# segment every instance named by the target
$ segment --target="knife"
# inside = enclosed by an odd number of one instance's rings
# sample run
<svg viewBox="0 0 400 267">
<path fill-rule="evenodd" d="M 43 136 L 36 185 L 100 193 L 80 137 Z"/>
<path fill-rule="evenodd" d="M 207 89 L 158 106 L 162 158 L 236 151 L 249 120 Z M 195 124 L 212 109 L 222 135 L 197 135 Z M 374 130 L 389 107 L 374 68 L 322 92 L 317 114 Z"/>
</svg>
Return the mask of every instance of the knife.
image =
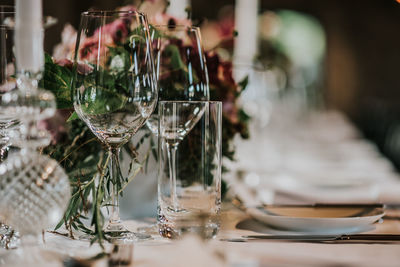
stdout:
<svg viewBox="0 0 400 267">
<path fill-rule="evenodd" d="M 236 242 L 243 242 L 260 240 L 281 241 L 304 242 L 314 242 L 345 241 L 364 241 L 387 242 L 400 242 L 400 234 L 350 234 L 348 235 L 246 235 L 239 238 L 231 238 L 221 239 L 221 241 Z"/>
<path fill-rule="evenodd" d="M 343 235 L 250 235 L 242 236 L 242 238 L 255 239 L 280 239 L 301 240 L 305 239 L 318 240 L 332 239 L 335 240 L 379 240 L 396 241 L 400 241 L 400 234 L 345 234 Z"/>
<path fill-rule="evenodd" d="M 262 204 L 258 206 L 252 208 L 373 208 L 396 209 L 400 209 L 400 203 L 342 203 L 323 203 L 315 202 L 317 203 L 312 203 L 290 204 Z M 235 196 L 232 200 L 232 204 L 242 210 L 244 210 L 251 207 L 245 205 L 239 196 Z"/>
<path fill-rule="evenodd" d="M 279 208 L 384 208 L 388 205 L 380 203 L 312 203 L 310 204 L 270 204 L 262 205 L 259 207 L 270 208 L 268 207 Z"/>
</svg>

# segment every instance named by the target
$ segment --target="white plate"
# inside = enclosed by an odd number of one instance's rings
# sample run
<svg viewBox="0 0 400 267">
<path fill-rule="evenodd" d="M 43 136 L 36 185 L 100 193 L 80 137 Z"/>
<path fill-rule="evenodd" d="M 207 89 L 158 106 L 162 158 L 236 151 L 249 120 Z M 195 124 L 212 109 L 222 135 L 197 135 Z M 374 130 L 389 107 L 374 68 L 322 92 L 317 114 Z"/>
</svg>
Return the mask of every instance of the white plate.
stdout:
<svg viewBox="0 0 400 267">
<path fill-rule="evenodd" d="M 271 206 L 266 208 L 248 208 L 247 211 L 252 217 L 259 221 L 277 229 L 323 234 L 343 234 L 353 232 L 357 232 L 361 229 L 367 229 L 380 219 L 384 215 L 383 208 L 357 207 L 277 207 Z"/>
</svg>

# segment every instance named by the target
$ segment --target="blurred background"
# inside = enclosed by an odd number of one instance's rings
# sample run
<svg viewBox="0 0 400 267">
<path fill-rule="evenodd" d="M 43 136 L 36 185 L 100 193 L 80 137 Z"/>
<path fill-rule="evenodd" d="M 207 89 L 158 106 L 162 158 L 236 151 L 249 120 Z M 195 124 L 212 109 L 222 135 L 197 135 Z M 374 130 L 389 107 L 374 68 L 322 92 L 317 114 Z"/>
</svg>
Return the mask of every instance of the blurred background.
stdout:
<svg viewBox="0 0 400 267">
<path fill-rule="evenodd" d="M 400 71 L 400 3 L 395 0 L 355 0 L 351 1 L 335 0 L 259 0 L 258 5 L 256 57 L 259 65 L 262 69 L 275 70 L 275 88 L 279 93 L 292 90 L 304 97 L 302 104 L 315 109 L 327 108 L 341 110 L 354 122 L 364 136 L 376 143 L 379 149 L 399 168 L 400 160 Z M 231 35 L 236 29 L 234 25 L 235 13 L 235 0 L 208 0 L 196 1 L 192 0 L 190 15 L 195 24 L 202 26 L 202 33 L 206 48 L 212 48 L 218 38 Z M 128 4 L 133 1 L 115 0 L 71 0 L 65 1 L 43 0 L 44 14 L 58 18 L 58 24 L 46 30 L 45 50 L 51 54 L 55 45 L 60 42 L 62 29 L 66 23 L 70 23 L 73 27 L 78 28 L 80 12 L 93 8 L 100 9 L 111 9 Z M 247 27 L 242 17 L 241 31 L 252 30 L 254 18 L 249 16 Z M 13 0 L 1 0 L 7 4 L 13 4 Z M 251 1 L 237 1 L 246 4 L 250 5 Z"/>
</svg>

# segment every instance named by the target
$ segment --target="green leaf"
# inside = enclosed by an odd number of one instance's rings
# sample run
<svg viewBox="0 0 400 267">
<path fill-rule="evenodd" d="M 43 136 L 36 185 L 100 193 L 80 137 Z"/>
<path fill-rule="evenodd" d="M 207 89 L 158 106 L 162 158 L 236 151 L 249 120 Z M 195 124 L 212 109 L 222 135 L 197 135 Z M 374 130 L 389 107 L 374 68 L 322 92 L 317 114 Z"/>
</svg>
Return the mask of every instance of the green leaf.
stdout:
<svg viewBox="0 0 400 267">
<path fill-rule="evenodd" d="M 243 109 L 240 109 L 239 112 L 239 120 L 244 122 L 248 122 L 251 118 Z"/>
<path fill-rule="evenodd" d="M 82 95 L 82 102 L 86 104 L 81 106 L 82 111 L 90 115 L 99 115 L 112 112 L 117 110 L 123 108 L 126 103 L 128 99 L 126 96 L 115 91 L 98 85 L 88 85 Z"/>
<path fill-rule="evenodd" d="M 54 229 L 55 230 L 59 229 L 64 223 L 64 218 L 62 218 L 59 223 L 58 223 Z"/>
<path fill-rule="evenodd" d="M 228 190 L 228 183 L 227 185 L 226 181 L 222 180 L 221 183 L 221 196 L 223 200 Z"/>
<path fill-rule="evenodd" d="M 241 92 L 243 92 L 246 88 L 248 84 L 249 80 L 249 76 L 248 75 L 242 79 L 238 84 L 241 88 Z"/>
<path fill-rule="evenodd" d="M 177 70 L 186 70 L 186 67 L 182 60 L 179 49 L 176 45 L 170 44 L 164 50 L 164 54 L 165 52 L 170 60 L 170 62 L 172 69 Z"/>
<path fill-rule="evenodd" d="M 79 118 L 78 114 L 74 111 L 67 120 L 67 122 L 73 121 L 74 120 L 79 119 Z"/>
<path fill-rule="evenodd" d="M 158 39 L 162 37 L 162 33 L 155 27 L 153 25 L 149 24 L 149 29 L 152 41 L 153 40 L 154 40 Z"/>
<path fill-rule="evenodd" d="M 40 86 L 47 90 L 52 92 L 55 95 L 57 103 L 57 108 L 62 109 L 68 108 L 72 108 L 73 106 L 71 99 L 71 91 L 72 71 L 66 67 L 60 66 L 54 63 L 50 55 L 46 54 L 45 57 L 45 66 L 43 76 L 43 78 L 40 82 Z"/>
<path fill-rule="evenodd" d="M 126 179 L 124 186 L 120 186 L 120 191 L 119 189 L 118 194 L 121 194 L 128 184 L 134 179 L 141 169 L 142 168 L 142 164 L 139 163 L 134 160 L 131 162 L 130 169 L 130 173 Z"/>
</svg>

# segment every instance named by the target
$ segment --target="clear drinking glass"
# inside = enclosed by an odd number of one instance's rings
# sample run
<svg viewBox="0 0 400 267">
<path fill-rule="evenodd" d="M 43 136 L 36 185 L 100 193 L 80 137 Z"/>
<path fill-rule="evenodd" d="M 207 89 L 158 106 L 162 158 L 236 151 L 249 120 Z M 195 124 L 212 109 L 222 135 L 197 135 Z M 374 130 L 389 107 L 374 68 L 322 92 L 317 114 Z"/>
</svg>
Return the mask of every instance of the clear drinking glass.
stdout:
<svg viewBox="0 0 400 267">
<path fill-rule="evenodd" d="M 15 57 L 13 52 L 14 40 L 13 41 L 14 31 L 10 24 L 14 17 L 15 12 L 13 6 L 6 6 L 0 5 L 0 96 L 12 90 L 16 87 L 15 78 Z M 16 123 L 15 119 L 4 113 L 5 112 L 0 112 L 0 162 L 6 158 L 8 153 L 10 142 L 9 143 L 8 129 Z"/>
<path fill-rule="evenodd" d="M 158 220 L 159 232 L 163 237 L 174 238 L 186 232 L 195 232 L 206 238 L 215 237 L 219 227 L 218 217 L 221 199 L 221 161 L 222 103 L 210 101 L 159 101 L 159 161 L 158 194 Z"/>
<path fill-rule="evenodd" d="M 157 100 L 157 90 L 152 55 L 150 37 L 146 17 L 142 13 L 131 11 L 96 11 L 82 13 L 75 54 L 74 103 L 75 110 L 80 118 L 84 121 L 101 142 L 107 147 L 110 157 L 109 173 L 112 184 L 103 184 L 111 195 L 111 214 L 106 230 L 110 238 L 117 239 L 145 239 L 149 236 L 130 233 L 125 229 L 120 220 L 119 213 L 119 195 L 123 181 L 119 165 L 119 157 L 120 149 L 138 130 L 145 122 L 155 109 Z"/>
<path fill-rule="evenodd" d="M 179 25 L 150 25 L 150 31 L 153 48 L 154 61 L 159 89 L 159 100 L 200 101 L 204 101 L 209 100 L 210 95 L 209 90 L 208 75 L 199 27 L 191 27 Z M 156 111 L 146 123 L 146 124 L 153 134 L 157 136 L 158 132 L 158 114 Z"/>
</svg>

